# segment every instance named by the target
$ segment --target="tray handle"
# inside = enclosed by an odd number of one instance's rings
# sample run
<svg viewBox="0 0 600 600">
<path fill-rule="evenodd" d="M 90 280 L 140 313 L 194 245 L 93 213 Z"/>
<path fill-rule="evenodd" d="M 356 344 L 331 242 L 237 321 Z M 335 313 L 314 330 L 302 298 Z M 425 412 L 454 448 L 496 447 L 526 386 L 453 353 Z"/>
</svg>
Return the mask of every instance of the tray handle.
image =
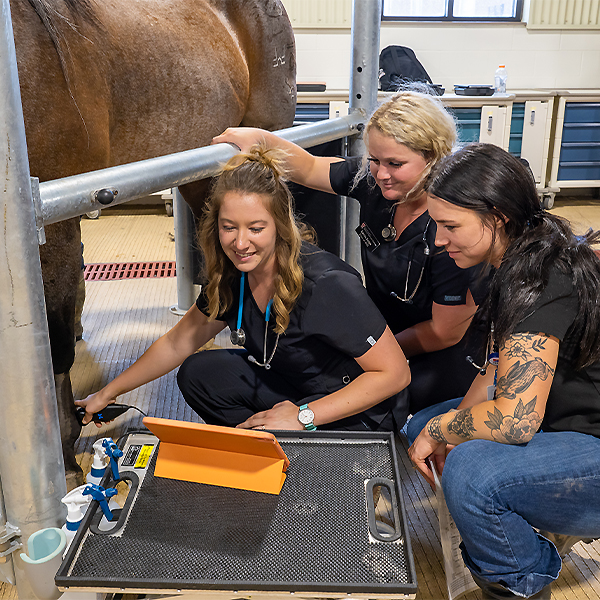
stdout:
<svg viewBox="0 0 600 600">
<path fill-rule="evenodd" d="M 372 478 L 365 482 L 366 499 L 369 533 L 376 540 L 382 542 L 394 542 L 402 537 L 402 531 L 397 498 L 395 491 L 395 485 L 393 481 L 385 478 Z"/>
</svg>

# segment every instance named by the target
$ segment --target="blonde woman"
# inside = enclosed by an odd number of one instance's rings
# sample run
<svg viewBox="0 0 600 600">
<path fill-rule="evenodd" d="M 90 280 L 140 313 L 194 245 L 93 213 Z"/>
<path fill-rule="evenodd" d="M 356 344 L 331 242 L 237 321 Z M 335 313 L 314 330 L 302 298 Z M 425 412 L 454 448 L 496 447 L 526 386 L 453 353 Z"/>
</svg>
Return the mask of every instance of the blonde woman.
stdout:
<svg viewBox="0 0 600 600">
<path fill-rule="evenodd" d="M 409 388 L 410 410 L 413 414 L 423 408 L 464 394 L 478 372 L 465 360 L 469 352 L 463 337 L 477 306 L 469 290 L 474 270 L 461 271 L 447 254 L 435 246 L 436 224 L 429 217 L 423 184 L 428 174 L 439 160 L 450 153 L 456 140 L 455 122 L 436 97 L 415 91 L 402 91 L 379 107 L 370 118 L 364 132 L 366 154 L 363 158 L 318 157 L 266 131 L 248 128 L 234 128 L 213 139 L 213 143 L 229 142 L 244 151 L 253 144 L 262 141 L 271 147 L 283 149 L 287 154 L 286 165 L 294 182 L 319 190 L 353 197 L 360 202 L 360 225 L 357 232 L 361 240 L 361 255 L 367 292 L 381 312 L 405 355 L 410 358 L 412 382 Z M 408 415 L 396 413 L 396 426 L 401 429 Z"/>
<path fill-rule="evenodd" d="M 406 411 L 401 392 L 411 380 L 407 362 L 385 321 L 364 290 L 359 274 L 339 259 L 304 240 L 293 215 L 291 195 L 283 179 L 281 152 L 257 147 L 230 160 L 214 186 L 200 230 L 201 244 L 206 257 L 206 282 L 197 301 L 176 326 L 158 341 L 133 365 L 100 391 L 77 404 L 86 408 L 85 422 L 119 395 L 160 376 L 181 365 L 177 381 L 187 403 L 209 424 L 265 429 L 348 429 L 365 430 L 392 429 L 394 410 Z M 228 325 L 236 349 L 195 352 Z"/>
</svg>

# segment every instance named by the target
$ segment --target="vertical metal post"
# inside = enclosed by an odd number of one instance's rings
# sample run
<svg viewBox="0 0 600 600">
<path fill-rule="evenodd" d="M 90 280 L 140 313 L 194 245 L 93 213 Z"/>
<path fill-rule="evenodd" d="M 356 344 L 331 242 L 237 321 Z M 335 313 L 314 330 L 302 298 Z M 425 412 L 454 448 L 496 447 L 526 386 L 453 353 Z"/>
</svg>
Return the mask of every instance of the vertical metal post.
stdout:
<svg viewBox="0 0 600 600">
<path fill-rule="evenodd" d="M 368 115 L 375 109 L 377 101 L 381 13 L 382 9 L 382 0 L 354 0 L 353 4 L 351 37 L 352 51 L 352 58 L 349 94 L 350 112 L 359 110 Z M 347 198 L 345 233 L 346 231 L 345 260 L 361 271 L 360 242 L 354 231 L 359 223 L 359 207 L 356 201 Z M 362 154 L 364 146 L 360 138 L 355 137 L 350 140 L 349 154 L 353 156 Z"/>
<path fill-rule="evenodd" d="M 195 234 L 194 218 L 190 207 L 184 200 L 178 188 L 173 189 L 174 202 L 173 206 L 175 239 L 177 282 L 177 304 L 170 308 L 171 312 L 178 315 L 183 315 L 194 304 L 197 295 L 193 280 L 194 276 L 193 269 L 194 261 L 193 257 Z"/>
<path fill-rule="evenodd" d="M 11 554 L 4 554 L 10 550 L 12 540 L 10 540 L 10 535 L 7 529 L 1 481 L 0 479 L 0 582 L 4 581 L 12 585 L 16 584 L 12 558 Z"/>
<path fill-rule="evenodd" d="M 25 136 L 9 0 L 0 0 L 0 147 L 0 303 L 0 469 L 6 514 L 9 523 L 20 530 L 22 544 L 38 529 L 62 525 L 66 511 L 60 500 L 66 493 L 66 487 L 48 331 Z M 22 600 L 35 597 L 23 570 L 23 564 L 17 551 L 13 556 L 18 595 Z"/>
</svg>

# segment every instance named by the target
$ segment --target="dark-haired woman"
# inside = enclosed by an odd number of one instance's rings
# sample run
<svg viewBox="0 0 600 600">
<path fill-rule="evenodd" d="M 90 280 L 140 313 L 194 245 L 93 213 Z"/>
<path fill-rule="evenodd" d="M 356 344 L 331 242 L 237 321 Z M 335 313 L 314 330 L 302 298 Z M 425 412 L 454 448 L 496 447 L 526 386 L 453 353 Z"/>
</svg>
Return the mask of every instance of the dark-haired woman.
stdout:
<svg viewBox="0 0 600 600">
<path fill-rule="evenodd" d="M 539 531 L 583 538 L 600 537 L 600 313 L 597 302 L 600 285 L 600 262 L 590 245 L 600 242 L 600 234 L 589 231 L 585 236 L 575 236 L 567 222 L 542 210 L 531 176 L 517 159 L 493 145 L 473 144 L 442 161 L 428 186 L 428 210 L 438 226 L 436 240 L 463 269 L 484 261 L 496 268 L 489 294 L 480 315 L 488 330 L 488 361 L 462 401 L 438 406 L 438 414 L 415 415 L 415 424 L 423 427 L 409 450 L 411 460 L 431 484 L 430 458 L 443 473 L 442 484 L 446 501 L 463 539 L 463 557 L 486 598 L 550 598 L 550 583 L 558 577 L 562 559 L 555 545 Z"/>
<path fill-rule="evenodd" d="M 87 407 L 85 421 L 119 396 L 180 366 L 178 384 L 187 403 L 209 424 L 266 429 L 314 429 L 318 426 L 336 429 L 367 430 L 392 430 L 395 413 L 405 420 L 408 409 L 404 396 L 399 394 L 411 380 L 407 362 L 386 323 L 364 289 L 359 274 L 340 259 L 302 240 L 301 228 L 294 218 L 291 195 L 284 181 L 281 152 L 257 147 L 230 160 L 213 187 L 201 226 L 200 239 L 206 262 L 206 282 L 196 303 L 173 329 L 156 341 L 138 361 L 95 394 L 76 404 Z M 195 352 L 228 325 L 238 349 Z"/>
</svg>

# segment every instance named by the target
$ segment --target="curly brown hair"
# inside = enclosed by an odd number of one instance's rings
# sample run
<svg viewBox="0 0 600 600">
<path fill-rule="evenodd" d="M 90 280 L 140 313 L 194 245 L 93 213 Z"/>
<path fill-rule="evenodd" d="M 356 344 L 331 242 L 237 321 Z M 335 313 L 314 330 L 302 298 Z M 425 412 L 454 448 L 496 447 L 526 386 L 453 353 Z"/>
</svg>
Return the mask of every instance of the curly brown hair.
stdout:
<svg viewBox="0 0 600 600">
<path fill-rule="evenodd" d="M 239 276 L 239 272 L 226 255 L 220 243 L 218 220 L 221 204 L 226 192 L 252 193 L 262 196 L 265 207 L 273 217 L 276 227 L 275 253 L 277 269 L 273 307 L 276 322 L 275 333 L 284 333 L 289 323 L 289 315 L 302 290 L 303 272 L 300 263 L 300 252 L 303 239 L 312 240 L 311 231 L 295 218 L 293 198 L 285 180 L 285 153 L 280 150 L 267 148 L 263 143 L 252 147 L 247 153 L 238 153 L 225 164 L 220 175 L 213 184 L 199 228 L 199 241 L 204 255 L 205 293 L 208 300 L 209 319 L 218 319 L 233 303 L 232 283 Z"/>
</svg>

